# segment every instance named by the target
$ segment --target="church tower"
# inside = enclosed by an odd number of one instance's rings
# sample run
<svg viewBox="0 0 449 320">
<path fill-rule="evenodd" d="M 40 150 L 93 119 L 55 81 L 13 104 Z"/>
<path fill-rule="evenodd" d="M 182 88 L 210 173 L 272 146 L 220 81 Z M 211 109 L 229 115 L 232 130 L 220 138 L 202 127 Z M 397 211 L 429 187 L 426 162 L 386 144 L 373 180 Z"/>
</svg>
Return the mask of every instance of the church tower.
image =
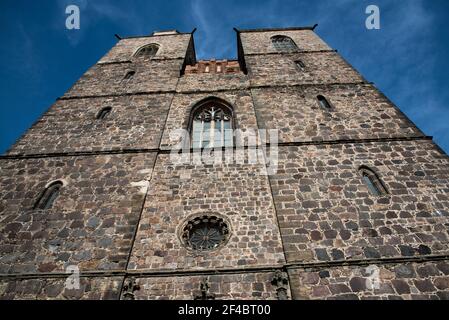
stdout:
<svg viewBox="0 0 449 320">
<path fill-rule="evenodd" d="M 449 299 L 449 157 L 373 85 L 316 35 L 313 27 L 236 30 L 238 60 L 196 60 L 193 33 L 173 31 L 155 32 L 149 36 L 122 38 L 61 97 L 49 109 L 0 160 L 0 298 L 5 299 L 353 299 Z"/>
</svg>

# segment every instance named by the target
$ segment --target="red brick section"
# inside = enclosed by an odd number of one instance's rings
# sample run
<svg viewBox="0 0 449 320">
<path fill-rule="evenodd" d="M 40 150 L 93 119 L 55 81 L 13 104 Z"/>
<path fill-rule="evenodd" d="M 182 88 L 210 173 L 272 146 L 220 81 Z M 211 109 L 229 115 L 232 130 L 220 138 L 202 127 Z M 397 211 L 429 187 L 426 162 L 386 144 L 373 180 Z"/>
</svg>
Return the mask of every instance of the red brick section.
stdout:
<svg viewBox="0 0 449 320">
<path fill-rule="evenodd" d="M 213 59 L 211 60 L 201 60 L 196 64 L 192 66 L 186 66 L 185 74 L 209 73 L 214 74 L 220 73 L 227 74 L 239 73 L 241 70 L 238 61 L 234 60 L 217 60 Z"/>
</svg>

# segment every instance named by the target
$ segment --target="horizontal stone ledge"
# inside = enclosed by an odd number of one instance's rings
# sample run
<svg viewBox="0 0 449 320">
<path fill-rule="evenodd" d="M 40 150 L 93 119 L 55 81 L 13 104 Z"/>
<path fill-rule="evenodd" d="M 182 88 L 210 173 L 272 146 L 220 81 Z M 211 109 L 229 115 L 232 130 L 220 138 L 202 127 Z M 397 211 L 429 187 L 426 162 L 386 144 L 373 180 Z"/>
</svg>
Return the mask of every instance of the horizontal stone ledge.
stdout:
<svg viewBox="0 0 449 320">
<path fill-rule="evenodd" d="M 380 265 L 398 264 L 411 263 L 421 263 L 430 262 L 445 261 L 449 261 L 449 255 L 443 254 L 439 255 L 428 255 L 409 257 L 393 257 L 373 259 L 358 259 L 344 260 L 321 262 L 293 262 L 287 263 L 284 267 L 287 269 L 297 269 L 316 270 L 320 270 L 326 268 L 332 268 L 357 266 Z"/>
<path fill-rule="evenodd" d="M 241 86 L 233 88 L 210 89 L 190 90 L 167 90 L 145 91 L 140 91 L 123 93 L 111 94 L 95 95 L 73 96 L 62 96 L 57 98 L 56 101 L 61 100 L 88 99 L 93 98 L 126 97 L 126 96 L 143 95 L 170 94 L 193 94 L 208 93 L 221 92 L 240 91 L 263 88 L 285 88 L 308 87 L 325 87 L 342 86 L 346 85 L 350 86 L 361 85 L 374 85 L 374 82 L 362 81 L 356 82 L 342 82 L 320 83 L 311 83 L 283 84 L 257 85 Z M 248 80 L 252 80 L 249 77 Z"/>
<path fill-rule="evenodd" d="M 147 269 L 135 270 L 104 270 L 80 271 L 79 276 L 84 278 L 101 277 L 115 277 L 119 276 L 140 278 L 149 277 L 195 276 L 206 275 L 219 275 L 230 274 L 253 273 L 263 273 L 274 272 L 277 270 L 285 270 L 285 266 L 282 264 L 278 265 L 274 265 L 238 268 L 221 268 L 205 270 L 168 269 L 152 270 Z M 54 278 L 66 278 L 73 273 L 57 272 L 50 272 L 48 273 L 33 273 L 11 274 L 0 274 L 0 280 L 29 279 Z"/>
<path fill-rule="evenodd" d="M 318 25 L 319 24 L 316 24 L 312 26 L 299 26 L 280 28 L 262 28 L 246 29 L 242 29 L 234 28 L 234 30 L 238 33 L 257 33 L 264 32 L 283 31 L 294 31 L 305 30 L 309 30 L 313 31 Z"/>
<path fill-rule="evenodd" d="M 202 149 L 198 150 L 190 148 L 185 150 L 179 149 L 163 149 L 160 148 L 156 149 L 122 149 L 110 150 L 88 151 L 79 151 L 55 153 L 31 154 L 13 154 L 0 156 L 0 160 L 5 159 L 21 159 L 42 158 L 59 157 L 82 156 L 108 155 L 119 154 L 157 153 L 164 154 L 168 154 L 172 152 L 180 153 L 182 151 L 192 153 L 205 151 L 211 149 Z M 362 139 L 321 140 L 317 141 L 288 142 L 280 143 L 279 142 L 278 147 L 317 145 L 351 144 L 355 144 L 392 142 L 409 141 L 426 140 L 430 141 L 434 138 L 431 136 L 413 136 L 409 137 L 398 137 L 384 138 Z M 233 146 L 232 149 L 237 150 L 256 149 L 262 147 L 271 148 L 271 143 L 267 143 L 262 145 L 262 144 L 239 146 Z M 230 147 L 222 147 L 214 149 L 224 151 Z"/>
<path fill-rule="evenodd" d="M 79 99 L 100 98 L 119 97 L 134 96 L 145 95 L 166 94 L 173 94 L 177 92 L 174 90 L 159 90 L 157 91 L 142 91 L 127 93 L 110 94 L 98 95 L 73 96 L 66 96 L 58 97 L 55 101 L 62 100 L 71 100 Z"/>
<path fill-rule="evenodd" d="M 182 56 L 178 56 L 180 57 L 154 57 L 150 59 L 152 60 L 147 60 L 144 62 L 157 61 L 165 61 L 178 60 L 182 60 L 186 57 Z M 120 60 L 116 61 L 103 61 L 105 62 L 100 61 L 95 64 L 98 65 L 100 65 L 98 66 L 105 65 L 122 64 L 126 63 L 133 64 L 134 62 L 130 60 Z M 139 63 L 136 64 L 138 64 L 141 62 L 135 61 Z"/>
<path fill-rule="evenodd" d="M 255 56 L 274 55 L 280 55 L 287 56 L 285 55 L 304 54 L 327 53 L 338 52 L 338 50 L 334 49 L 324 49 L 320 50 L 298 50 L 294 51 L 276 52 L 270 52 L 250 53 L 245 53 L 244 56 L 246 57 L 251 56 Z"/>
<path fill-rule="evenodd" d="M 63 157 L 84 156 L 107 155 L 131 154 L 148 153 L 156 153 L 160 151 L 159 149 L 118 149 L 114 150 L 110 150 L 90 151 L 79 151 L 67 152 L 53 153 L 31 154 L 16 154 L 4 155 L 0 156 L 0 160 L 3 159 L 27 159 L 42 158 Z"/>
<path fill-rule="evenodd" d="M 128 39 L 145 38 L 150 38 L 168 36 L 172 36 L 187 35 L 191 35 L 195 32 L 179 32 L 175 34 L 168 34 L 150 35 L 142 35 L 128 36 L 120 37 L 120 40 Z"/>
<path fill-rule="evenodd" d="M 120 64 L 125 64 L 129 63 L 127 64 L 134 63 L 130 60 L 124 60 L 120 61 L 109 61 L 101 62 L 97 62 L 97 65 L 103 65 Z"/>
<path fill-rule="evenodd" d="M 288 263 L 276 265 L 237 268 L 221 268 L 205 270 L 185 270 L 187 269 L 175 270 L 166 269 L 154 270 L 145 269 L 137 270 L 102 270 L 80 271 L 79 275 L 84 278 L 101 277 L 115 277 L 119 276 L 140 278 L 151 277 L 195 276 L 208 275 L 220 275 L 250 273 L 263 273 L 274 272 L 278 270 L 285 271 L 297 269 L 312 270 L 320 270 L 326 268 L 333 268 L 349 266 L 386 265 L 390 264 L 411 263 L 419 263 L 445 261 L 449 261 L 449 255 L 426 255 L 428 256 L 369 259 L 347 260 L 327 262 L 320 262 Z M 72 274 L 63 272 L 51 272 L 49 273 L 34 273 L 12 274 L 0 274 L 0 280 L 15 280 L 32 279 L 55 278 L 66 278 Z"/>
</svg>

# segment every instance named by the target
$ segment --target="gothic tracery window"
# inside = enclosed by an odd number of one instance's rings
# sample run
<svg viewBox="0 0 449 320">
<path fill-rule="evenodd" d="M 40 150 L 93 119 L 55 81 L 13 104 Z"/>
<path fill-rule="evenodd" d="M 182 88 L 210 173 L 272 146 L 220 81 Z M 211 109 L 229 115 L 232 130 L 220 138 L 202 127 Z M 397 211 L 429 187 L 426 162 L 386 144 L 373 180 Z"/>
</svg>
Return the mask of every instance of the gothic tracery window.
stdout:
<svg viewBox="0 0 449 320">
<path fill-rule="evenodd" d="M 229 232 L 228 226 L 227 225 L 222 218 L 211 216 L 201 216 L 195 218 L 187 223 L 183 230 L 182 239 L 187 247 L 196 251 L 212 250 L 217 248 L 227 239 Z"/>
<path fill-rule="evenodd" d="M 273 46 L 277 51 L 282 52 L 289 52 L 298 50 L 298 48 L 294 41 L 289 37 L 280 35 L 276 35 L 278 36 L 273 36 L 271 39 Z"/>
<path fill-rule="evenodd" d="M 374 171 L 369 168 L 365 166 L 361 166 L 363 167 L 360 167 L 359 171 L 362 177 L 363 181 L 372 195 L 377 196 L 381 196 L 389 194 L 386 188 L 380 179 Z"/>
<path fill-rule="evenodd" d="M 55 181 L 48 186 L 41 195 L 39 199 L 36 203 L 34 207 L 34 209 L 44 210 L 47 209 L 51 208 L 54 202 L 58 196 L 63 185 L 64 184 L 60 181 Z"/>
<path fill-rule="evenodd" d="M 232 110 L 221 102 L 215 101 L 210 101 L 195 109 L 193 114 L 191 127 L 192 145 L 193 148 L 207 148 L 233 146 L 232 117 Z"/>
<path fill-rule="evenodd" d="M 140 48 L 135 54 L 136 57 L 150 57 L 150 58 L 155 56 L 159 49 L 159 45 L 155 44 L 149 44 Z"/>
</svg>

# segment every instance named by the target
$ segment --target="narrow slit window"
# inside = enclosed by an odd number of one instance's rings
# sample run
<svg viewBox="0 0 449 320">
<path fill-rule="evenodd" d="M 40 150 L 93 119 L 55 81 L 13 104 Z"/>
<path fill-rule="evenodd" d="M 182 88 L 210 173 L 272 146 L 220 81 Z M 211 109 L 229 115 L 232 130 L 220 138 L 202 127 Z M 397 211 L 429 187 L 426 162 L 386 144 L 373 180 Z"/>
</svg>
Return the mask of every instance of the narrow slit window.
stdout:
<svg viewBox="0 0 449 320">
<path fill-rule="evenodd" d="M 317 98 L 319 104 L 321 108 L 327 111 L 331 111 L 333 109 L 331 104 L 330 103 L 324 96 L 320 95 L 318 95 Z"/>
<path fill-rule="evenodd" d="M 123 81 L 127 81 L 126 82 L 131 80 L 134 76 L 135 75 L 135 71 L 128 71 L 125 75 L 123 79 Z"/>
<path fill-rule="evenodd" d="M 298 60 L 294 62 L 296 63 L 295 64 L 298 70 L 300 71 L 304 71 L 306 67 L 303 61 L 299 60 Z"/>
<path fill-rule="evenodd" d="M 387 195 L 388 193 L 386 188 L 383 183 L 374 171 L 373 171 L 367 167 L 361 167 L 359 170 L 360 173 L 363 181 L 367 187 L 370 193 L 375 196 L 380 196 Z"/>
<path fill-rule="evenodd" d="M 59 195 L 61 189 L 63 185 L 61 181 L 56 181 L 49 185 L 44 191 L 37 202 L 36 203 L 34 207 L 34 209 L 44 210 L 48 209 L 52 207 L 56 199 Z"/>
<path fill-rule="evenodd" d="M 112 110 L 112 107 L 106 107 L 104 108 L 98 113 L 96 118 L 100 120 L 107 118 L 110 114 Z"/>
</svg>

